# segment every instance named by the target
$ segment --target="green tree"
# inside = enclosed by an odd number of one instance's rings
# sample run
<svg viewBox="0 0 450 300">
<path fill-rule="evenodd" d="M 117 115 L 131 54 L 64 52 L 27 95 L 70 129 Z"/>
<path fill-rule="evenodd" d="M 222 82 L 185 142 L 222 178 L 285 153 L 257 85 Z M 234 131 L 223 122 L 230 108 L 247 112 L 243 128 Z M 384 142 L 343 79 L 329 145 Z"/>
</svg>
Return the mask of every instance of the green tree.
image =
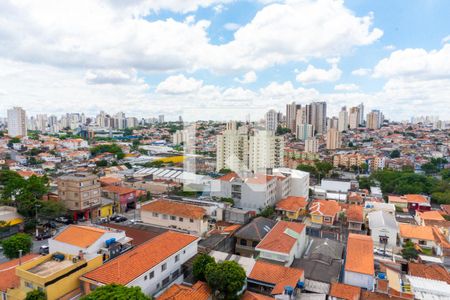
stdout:
<svg viewBox="0 0 450 300">
<path fill-rule="evenodd" d="M 233 299 L 238 299 L 238 293 L 243 289 L 245 282 L 246 278 L 246 274 L 243 268 L 239 264 L 234 261 L 226 261 L 219 263 L 215 264 L 208 264 L 206 267 L 205 274 L 206 282 L 213 292 L 213 294 L 217 296 L 217 299 L 222 299 L 226 300 Z"/>
<path fill-rule="evenodd" d="M 333 164 L 329 163 L 331 162 L 323 161 L 316 161 L 315 163 L 315 167 L 319 173 L 320 173 L 322 178 L 327 176 L 326 175 L 333 169 Z"/>
<path fill-rule="evenodd" d="M 30 236 L 24 233 L 18 233 L 2 241 L 3 252 L 6 257 L 10 259 L 17 258 L 19 257 L 19 250 L 23 250 L 22 251 L 23 256 L 31 251 L 32 244 L 32 240 Z"/>
<path fill-rule="evenodd" d="M 444 169 L 440 172 L 440 176 L 441 175 L 443 180 L 450 180 L 450 169 Z"/>
<path fill-rule="evenodd" d="M 210 256 L 207 254 L 200 254 L 194 259 L 193 264 L 193 274 L 195 279 L 198 280 L 202 281 L 206 281 L 205 275 L 206 267 L 209 264 L 214 264 L 215 262 L 214 258 Z"/>
<path fill-rule="evenodd" d="M 310 173 L 312 176 L 316 176 L 318 172 L 316 168 L 313 166 L 305 164 L 299 164 L 296 169 L 302 171 Z"/>
<path fill-rule="evenodd" d="M 219 173 L 222 174 L 227 174 L 232 172 L 232 170 L 228 168 L 223 168 L 219 170 Z"/>
<path fill-rule="evenodd" d="M 417 259 L 418 255 L 418 251 L 416 250 L 414 245 L 411 241 L 407 241 L 403 246 L 403 248 L 401 251 L 402 257 L 407 260 Z"/>
<path fill-rule="evenodd" d="M 450 204 L 450 191 L 445 191 L 447 192 L 436 192 L 432 193 L 431 197 L 432 201 L 437 203 L 440 204 Z"/>
<path fill-rule="evenodd" d="M 43 291 L 39 290 L 35 290 L 28 292 L 26 295 L 25 300 L 45 300 L 47 299 L 46 295 Z"/>
<path fill-rule="evenodd" d="M 264 217 L 269 218 L 273 216 L 275 212 L 275 211 L 274 207 L 270 206 L 268 206 L 263 209 L 262 209 L 258 215 Z"/>
<path fill-rule="evenodd" d="M 65 206 L 62 202 L 52 201 L 40 201 L 39 204 L 40 208 L 39 209 L 39 215 L 44 218 L 50 220 L 55 218 L 61 216 L 65 215 L 67 212 L 67 210 Z"/>
<path fill-rule="evenodd" d="M 396 149 L 394 150 L 390 153 L 390 158 L 399 158 L 401 154 L 399 150 Z"/>
<path fill-rule="evenodd" d="M 147 296 L 141 291 L 140 287 L 126 287 L 122 285 L 115 284 L 111 284 L 96 288 L 93 292 L 81 298 L 81 300 L 126 300 L 130 299 L 137 300 L 151 300 L 151 297 Z"/>
<path fill-rule="evenodd" d="M 95 162 L 97 167 L 106 167 L 108 166 L 108 162 L 107 161 L 103 159 L 104 160 L 100 160 Z"/>
<path fill-rule="evenodd" d="M 439 170 L 437 166 L 431 162 L 429 162 L 422 165 L 421 166 L 421 170 L 425 172 L 427 174 L 436 174 Z"/>
<path fill-rule="evenodd" d="M 283 135 L 287 133 L 289 133 L 292 131 L 289 128 L 283 127 L 279 125 L 276 130 L 276 135 Z"/>
</svg>

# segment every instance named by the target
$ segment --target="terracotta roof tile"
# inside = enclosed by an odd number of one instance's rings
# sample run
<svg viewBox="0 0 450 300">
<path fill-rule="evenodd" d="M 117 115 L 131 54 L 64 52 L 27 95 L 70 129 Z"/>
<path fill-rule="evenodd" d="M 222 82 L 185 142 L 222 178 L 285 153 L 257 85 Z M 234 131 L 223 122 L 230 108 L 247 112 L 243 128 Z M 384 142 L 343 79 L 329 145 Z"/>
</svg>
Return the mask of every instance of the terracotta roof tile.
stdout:
<svg viewBox="0 0 450 300">
<path fill-rule="evenodd" d="M 428 226 L 421 226 L 401 223 L 400 225 L 399 223 L 399 233 L 400 237 L 405 238 L 413 239 L 426 240 L 434 241 L 435 239 L 433 233 L 432 227 Z"/>
<path fill-rule="evenodd" d="M 404 298 L 393 296 L 387 294 L 362 290 L 360 300 L 404 300 Z"/>
<path fill-rule="evenodd" d="M 119 194 L 120 195 L 128 194 L 137 192 L 136 191 L 136 189 L 131 188 L 127 187 L 111 185 L 106 186 L 102 187 L 102 191 L 110 192 Z"/>
<path fill-rule="evenodd" d="M 190 204 L 174 201 L 162 199 L 158 199 L 142 206 L 141 210 L 145 211 L 154 212 L 170 215 L 197 219 L 201 218 L 206 214 L 206 210 L 202 207 Z"/>
<path fill-rule="evenodd" d="M 265 236 L 257 246 L 256 249 L 261 249 L 266 250 L 283 253 L 289 253 L 295 244 L 297 240 L 286 232 L 289 230 L 291 230 L 299 234 L 305 229 L 305 225 L 300 223 L 283 221 L 279 221 Z"/>
<path fill-rule="evenodd" d="M 428 265 L 419 263 L 415 263 L 411 262 L 408 265 L 408 273 L 413 276 L 442 281 L 446 282 L 450 284 L 450 275 L 448 271 L 442 266 L 438 264 L 434 264 Z"/>
<path fill-rule="evenodd" d="M 156 299 L 158 300 L 207 300 L 211 297 L 211 292 L 209 288 L 206 283 L 199 281 L 192 286 L 192 287 L 184 285 L 178 284 L 174 284 Z"/>
<path fill-rule="evenodd" d="M 358 222 L 362 222 L 361 223 L 364 221 L 363 212 L 363 207 L 358 205 L 350 205 L 346 212 L 348 222 L 349 221 Z"/>
<path fill-rule="evenodd" d="M 272 291 L 272 295 L 282 294 L 284 290 L 285 286 L 296 287 L 298 281 L 302 279 L 303 274 L 303 270 L 300 269 L 287 267 L 266 262 L 258 260 L 255 264 L 251 272 L 248 277 L 250 279 L 271 284 L 275 286 Z"/>
<path fill-rule="evenodd" d="M 20 283 L 20 279 L 16 274 L 16 268 L 19 264 L 19 259 L 14 259 L 7 262 L 0 264 L 0 291 L 6 292 L 8 288 L 13 288 L 18 287 Z M 41 255 L 35 254 L 27 254 L 20 259 L 22 263 L 26 262 L 40 256 Z"/>
<path fill-rule="evenodd" d="M 264 295 L 256 293 L 250 292 L 251 291 L 246 291 L 241 298 L 241 300 L 272 300 L 275 298 Z"/>
<path fill-rule="evenodd" d="M 197 237 L 191 235 L 170 231 L 168 231 L 111 260 L 94 270 L 83 275 L 85 278 L 107 284 L 115 283 L 125 285 L 157 265 L 169 257 L 198 239 Z"/>
<path fill-rule="evenodd" d="M 374 263 L 373 246 L 373 242 L 370 236 L 363 235 L 357 234 L 349 234 L 347 242 L 347 252 L 346 257 L 345 270 L 358 273 L 372 275 L 374 274 Z"/>
<path fill-rule="evenodd" d="M 297 212 L 302 209 L 306 207 L 308 203 L 304 197 L 289 196 L 289 197 L 283 199 L 279 201 L 276 205 L 276 209 L 279 210 L 287 211 L 292 212 Z"/>
<path fill-rule="evenodd" d="M 74 225 L 70 225 L 67 227 L 53 238 L 55 240 L 60 242 L 69 244 L 77 246 L 83 248 L 87 248 L 100 238 L 103 234 L 108 232 L 104 229 L 88 226 Z"/>
<path fill-rule="evenodd" d="M 361 288 L 359 287 L 354 286 L 341 283 L 339 283 L 334 282 L 331 286 L 330 293 L 329 291 L 329 296 L 336 297 L 340 299 L 351 300 L 357 300 L 360 298 Z"/>
<path fill-rule="evenodd" d="M 441 213 L 435 210 L 432 211 L 418 212 L 417 212 L 419 215 L 421 219 L 426 220 L 430 220 L 445 221 L 444 217 L 441 214 Z"/>
<path fill-rule="evenodd" d="M 314 215 L 318 215 L 334 217 L 341 209 L 338 203 L 334 200 L 314 200 L 314 201 L 309 209 L 310 210 L 310 214 Z"/>
</svg>

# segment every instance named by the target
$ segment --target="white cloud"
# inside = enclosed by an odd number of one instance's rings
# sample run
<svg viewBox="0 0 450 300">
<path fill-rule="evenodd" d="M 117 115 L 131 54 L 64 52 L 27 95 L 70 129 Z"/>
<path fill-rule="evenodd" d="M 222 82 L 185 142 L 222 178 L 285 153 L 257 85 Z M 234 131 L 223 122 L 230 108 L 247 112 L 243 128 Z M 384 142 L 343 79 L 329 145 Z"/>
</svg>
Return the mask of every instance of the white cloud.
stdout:
<svg viewBox="0 0 450 300">
<path fill-rule="evenodd" d="M 360 68 L 358 69 L 354 70 L 350 73 L 353 75 L 358 76 L 366 76 L 370 74 L 371 73 L 371 69 L 367 68 Z"/>
<path fill-rule="evenodd" d="M 198 0 L 138 0 L 130 1 L 108 0 L 59 0 L 44 0 L 40 1 L 25 0 L 18 2 L 0 1 L 0 35 L 2 44 L 0 56 L 22 61 L 50 64 L 54 66 L 99 69 L 126 69 L 133 68 L 139 71 L 186 71 L 206 69 L 218 72 L 227 72 L 235 70 L 259 70 L 293 61 L 302 61 L 312 58 L 327 58 L 347 54 L 352 48 L 371 44 L 382 36 L 381 30 L 372 28 L 373 15 L 358 17 L 345 7 L 343 1 L 327 0 L 317 1 L 309 0 L 270 4 L 261 9 L 250 22 L 237 30 L 232 41 L 219 45 L 211 44 L 207 31 L 210 22 L 205 20 L 195 21 L 191 18 L 181 22 L 172 19 L 158 20 L 146 18 L 153 13 L 162 10 L 169 10 L 181 13 L 193 12 L 200 7 L 216 5 L 230 1 Z"/>
<path fill-rule="evenodd" d="M 136 70 L 132 69 L 130 70 L 87 70 L 85 78 L 88 84 L 129 84 L 137 81 L 137 74 Z"/>
<path fill-rule="evenodd" d="M 225 29 L 231 31 L 235 31 L 241 27 L 242 26 L 236 23 L 232 23 L 232 22 L 230 23 L 226 23 L 224 26 Z"/>
<path fill-rule="evenodd" d="M 257 80 L 257 76 L 255 72 L 254 71 L 250 71 L 245 74 L 244 75 L 242 79 L 236 78 L 234 80 L 240 83 L 245 84 L 252 83 L 256 81 Z"/>
<path fill-rule="evenodd" d="M 444 37 L 441 42 L 444 44 L 450 42 L 450 35 L 449 35 L 445 37 Z"/>
<path fill-rule="evenodd" d="M 339 80 L 341 76 L 342 72 L 337 66 L 336 64 L 333 64 L 329 70 L 321 69 L 317 68 L 312 65 L 308 65 L 306 70 L 297 74 L 296 79 L 298 81 L 305 84 L 309 84 L 323 82 L 331 82 Z"/>
<path fill-rule="evenodd" d="M 389 78 L 394 77 L 405 77 L 421 79 L 446 78 L 450 77 L 450 44 L 446 44 L 439 50 L 432 50 L 428 52 L 423 49 L 412 49 L 410 48 L 393 52 L 389 57 L 381 60 L 374 68 L 374 77 L 385 77 Z"/>
<path fill-rule="evenodd" d="M 185 94 L 194 92 L 199 90 L 199 88 L 203 85 L 203 81 L 190 77 L 188 78 L 187 79 L 183 74 L 170 76 L 157 85 L 156 92 L 162 94 Z"/>
<path fill-rule="evenodd" d="M 349 84 L 339 84 L 335 85 L 334 90 L 339 91 L 355 91 L 359 90 L 359 86 L 355 84 L 351 83 Z"/>
<path fill-rule="evenodd" d="M 392 51 L 396 49 L 396 46 L 394 45 L 387 45 L 382 48 L 387 51 Z"/>
</svg>

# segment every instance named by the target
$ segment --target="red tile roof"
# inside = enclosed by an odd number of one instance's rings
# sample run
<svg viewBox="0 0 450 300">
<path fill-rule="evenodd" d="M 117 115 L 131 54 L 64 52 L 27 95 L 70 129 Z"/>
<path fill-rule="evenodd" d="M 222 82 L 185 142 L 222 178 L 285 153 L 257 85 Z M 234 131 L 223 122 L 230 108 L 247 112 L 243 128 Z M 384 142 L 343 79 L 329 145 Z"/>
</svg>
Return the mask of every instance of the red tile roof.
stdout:
<svg viewBox="0 0 450 300">
<path fill-rule="evenodd" d="M 349 234 L 347 245 L 347 252 L 346 257 L 345 270 L 358 273 L 370 275 L 374 275 L 374 266 L 373 243 L 372 238 L 369 236 L 357 234 Z"/>
<path fill-rule="evenodd" d="M 275 285 L 271 293 L 273 295 L 277 295 L 283 293 L 286 286 L 296 287 L 298 281 L 302 279 L 303 274 L 303 270 L 295 268 L 286 267 L 258 260 L 255 264 L 251 272 L 248 277 L 250 279 L 271 284 Z"/>
<path fill-rule="evenodd" d="M 151 269 L 169 257 L 173 255 L 198 239 L 197 237 L 191 235 L 170 231 L 168 231 L 147 242 L 115 258 L 94 270 L 83 275 L 84 278 L 107 284 L 115 283 L 125 285 Z"/>
<path fill-rule="evenodd" d="M 266 235 L 257 246 L 256 249 L 260 249 L 289 254 L 291 250 L 297 241 L 298 240 L 287 233 L 290 229 L 291 230 L 298 234 L 302 233 L 306 225 L 299 223 L 295 222 L 279 221 Z"/>
<path fill-rule="evenodd" d="M 155 212 L 169 215 L 186 217 L 187 218 L 199 219 L 206 215 L 206 210 L 202 207 L 190 204 L 174 201 L 162 199 L 158 199 L 142 206 L 141 209 L 143 211 Z"/>
<path fill-rule="evenodd" d="M 16 267 L 19 266 L 19 259 L 14 259 L 7 262 L 0 264 L 0 291 L 6 292 L 8 288 L 14 288 L 18 287 L 20 283 L 20 279 L 16 274 Z M 35 254 L 27 254 L 20 259 L 22 263 L 26 262 L 40 256 L 41 255 Z"/>
<path fill-rule="evenodd" d="M 129 193 L 134 193 L 138 190 L 131 188 L 121 186 L 110 185 L 102 187 L 102 191 L 110 192 L 115 193 L 120 195 L 131 194 Z"/>
<path fill-rule="evenodd" d="M 107 232 L 106 230 L 97 227 L 76 225 L 70 225 L 67 227 L 53 238 L 54 240 L 83 248 L 87 248 L 100 238 L 103 234 Z"/>
<path fill-rule="evenodd" d="M 358 205 L 350 205 L 346 212 L 347 218 L 348 221 L 357 222 L 361 222 L 361 224 L 364 220 L 363 213 L 363 207 Z"/>
<path fill-rule="evenodd" d="M 197 281 L 192 287 L 184 285 L 178 284 L 174 284 L 170 287 L 162 294 L 156 300 L 208 300 L 211 296 L 211 292 L 209 288 L 205 282 Z"/>
<path fill-rule="evenodd" d="M 241 300 L 272 300 L 275 298 L 264 295 L 256 293 L 250 292 L 247 290 L 243 295 L 241 298 Z"/>
<path fill-rule="evenodd" d="M 276 209 L 279 210 L 293 212 L 297 212 L 302 209 L 306 207 L 308 203 L 304 197 L 289 196 L 289 197 L 283 199 L 279 201 L 276 205 Z"/>
<path fill-rule="evenodd" d="M 319 215 L 326 216 L 335 217 L 338 212 L 340 212 L 341 209 L 338 203 L 334 200 L 314 200 L 314 201 L 309 209 L 311 214 L 314 215 Z"/>
<path fill-rule="evenodd" d="M 407 224 L 402 223 L 400 224 L 399 225 L 399 234 L 401 238 L 416 239 L 423 240 L 427 240 L 434 241 L 435 239 L 432 227 L 428 226 L 422 226 Z"/>
<path fill-rule="evenodd" d="M 361 288 L 359 287 L 354 286 L 341 283 L 334 282 L 331 286 L 330 293 L 329 291 L 329 296 L 335 297 L 340 299 L 351 300 L 357 300 L 360 298 Z"/>
<path fill-rule="evenodd" d="M 446 282 L 450 285 L 450 275 L 448 271 L 442 266 L 438 264 L 434 264 L 428 265 L 419 263 L 415 263 L 411 262 L 408 265 L 408 273 L 413 276 L 442 281 Z"/>
</svg>

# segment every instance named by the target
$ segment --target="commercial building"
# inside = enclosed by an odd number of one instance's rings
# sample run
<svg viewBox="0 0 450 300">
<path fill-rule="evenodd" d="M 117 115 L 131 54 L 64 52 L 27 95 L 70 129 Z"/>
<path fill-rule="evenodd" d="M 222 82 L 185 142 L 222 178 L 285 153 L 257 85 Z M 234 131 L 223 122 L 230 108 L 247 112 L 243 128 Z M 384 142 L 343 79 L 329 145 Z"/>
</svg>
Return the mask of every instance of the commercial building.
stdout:
<svg viewBox="0 0 450 300">
<path fill-rule="evenodd" d="M 94 218 L 98 215 L 97 210 L 101 203 L 100 198 L 100 184 L 96 175 L 85 173 L 77 173 L 70 175 L 66 175 L 59 177 L 57 181 L 58 185 L 58 195 L 60 200 L 73 215 L 75 221 L 81 218 L 87 219 Z"/>
<path fill-rule="evenodd" d="M 207 213 L 206 209 L 200 206 L 174 201 L 162 199 L 158 199 L 142 206 L 140 211 L 141 215 L 141 219 L 144 223 L 167 227 L 175 228 L 185 230 L 192 234 L 199 235 L 205 234 L 208 230 L 208 220 L 206 215 Z"/>
<path fill-rule="evenodd" d="M 144 243 L 114 259 L 107 262 L 103 265 L 85 274 L 81 278 L 83 285 L 83 289 L 87 295 L 98 287 L 114 283 L 123 285 L 129 287 L 140 287 L 145 294 L 153 296 L 164 289 L 168 287 L 173 283 L 181 283 L 184 278 L 182 265 L 197 254 L 197 249 L 199 238 L 195 236 L 171 231 L 167 231 Z"/>
<path fill-rule="evenodd" d="M 9 137 L 23 137 L 27 136 L 27 121 L 26 114 L 25 110 L 20 107 L 13 107 L 7 111 L 8 133 Z"/>
</svg>

